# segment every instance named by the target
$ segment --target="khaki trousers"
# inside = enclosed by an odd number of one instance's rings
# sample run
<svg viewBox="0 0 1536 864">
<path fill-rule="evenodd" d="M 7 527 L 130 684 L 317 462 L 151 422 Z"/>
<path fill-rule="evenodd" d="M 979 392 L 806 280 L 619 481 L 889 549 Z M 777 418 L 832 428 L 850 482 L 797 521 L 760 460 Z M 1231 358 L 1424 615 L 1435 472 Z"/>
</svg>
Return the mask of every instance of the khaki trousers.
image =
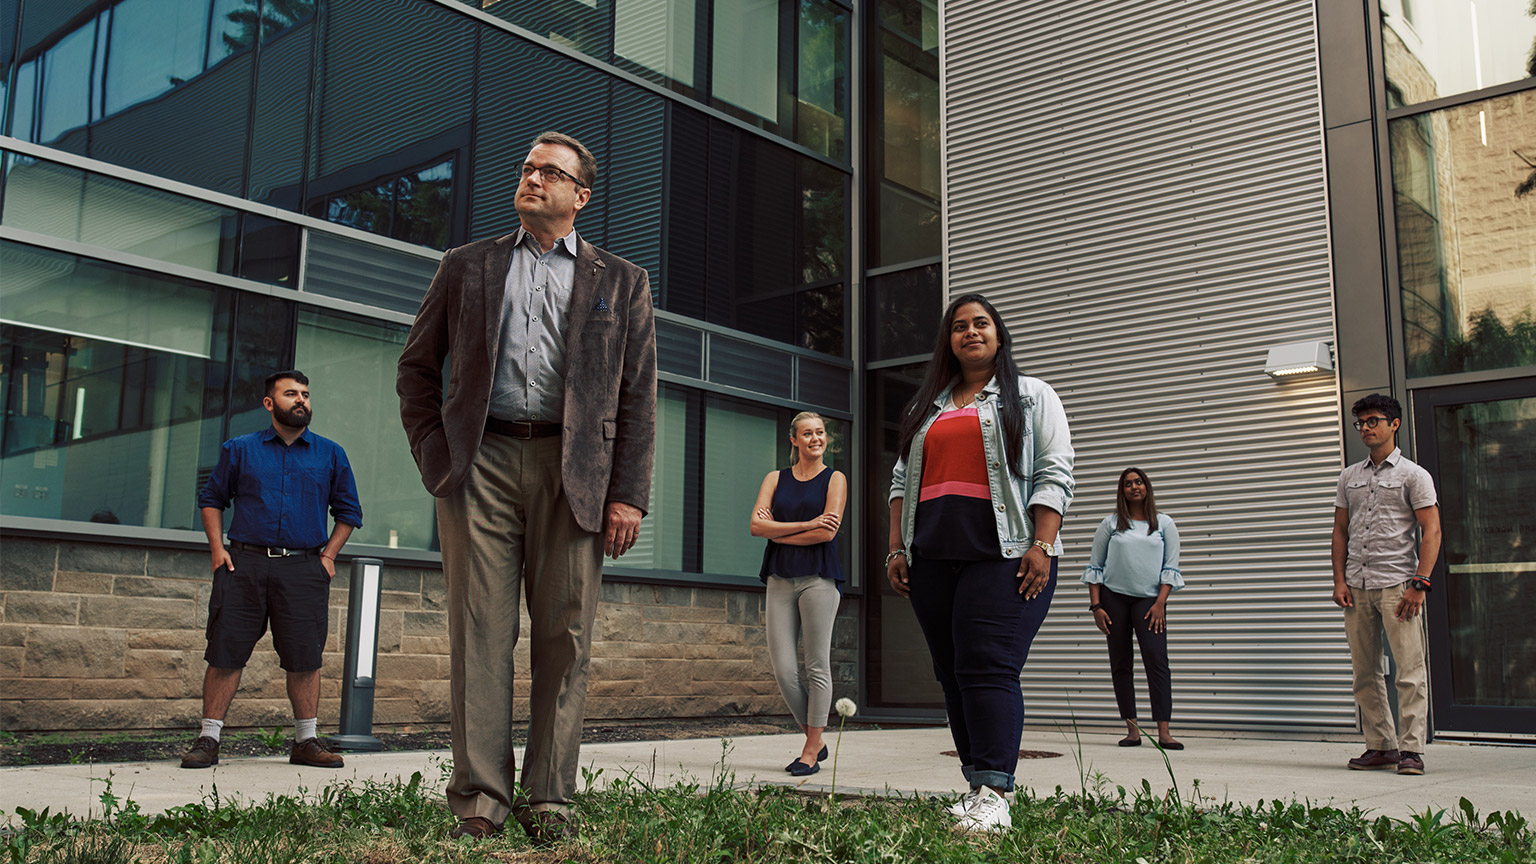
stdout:
<svg viewBox="0 0 1536 864">
<path fill-rule="evenodd" d="M 1407 586 L 1407 582 L 1386 589 L 1351 588 L 1354 606 L 1344 609 L 1346 634 L 1351 651 L 1354 696 L 1361 713 L 1362 725 L 1368 748 L 1378 750 L 1404 750 L 1422 754 L 1427 735 L 1428 699 L 1423 612 L 1406 622 L 1397 620 L 1395 612 Z M 1394 727 L 1386 688 L 1381 637 L 1384 630 L 1397 666 L 1396 677 L 1400 722 Z"/>
<path fill-rule="evenodd" d="M 576 522 L 561 482 L 561 440 L 558 436 L 522 440 L 487 432 L 463 485 L 436 503 L 447 592 L 451 665 L 451 721 L 454 768 L 446 789 L 450 808 L 459 817 L 484 816 L 500 826 L 511 814 L 526 823 L 533 811 L 568 810 L 575 790 L 593 626 L 600 593 L 602 547 L 599 534 L 582 531 Z M 513 719 L 513 658 L 519 635 L 519 591 L 526 594 L 531 633 L 530 727 L 520 786 L 514 786 Z"/>
</svg>

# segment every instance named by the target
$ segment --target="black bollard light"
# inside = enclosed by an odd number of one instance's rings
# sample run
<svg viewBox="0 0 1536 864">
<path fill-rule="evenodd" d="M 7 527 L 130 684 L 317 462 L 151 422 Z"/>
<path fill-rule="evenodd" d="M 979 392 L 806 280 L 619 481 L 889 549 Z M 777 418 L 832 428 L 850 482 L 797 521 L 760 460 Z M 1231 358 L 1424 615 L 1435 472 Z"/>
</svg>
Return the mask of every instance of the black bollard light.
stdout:
<svg viewBox="0 0 1536 864">
<path fill-rule="evenodd" d="M 351 562 L 348 614 L 347 641 L 344 664 L 344 676 L 340 710 L 340 732 L 329 739 L 335 750 L 380 751 L 384 743 L 371 734 L 373 715 L 382 567 L 382 560 L 374 558 L 354 558 Z"/>
</svg>

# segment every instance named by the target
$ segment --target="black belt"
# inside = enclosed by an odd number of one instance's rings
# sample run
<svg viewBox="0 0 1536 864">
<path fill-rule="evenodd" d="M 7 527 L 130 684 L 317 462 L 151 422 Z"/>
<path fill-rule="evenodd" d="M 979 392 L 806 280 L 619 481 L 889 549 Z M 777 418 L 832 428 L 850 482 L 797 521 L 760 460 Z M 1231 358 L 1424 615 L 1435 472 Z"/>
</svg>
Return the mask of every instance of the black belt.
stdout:
<svg viewBox="0 0 1536 864">
<path fill-rule="evenodd" d="M 561 434 L 563 427 L 558 423 L 522 421 L 509 421 L 487 416 L 486 425 L 486 431 L 518 439 L 528 439 L 557 436 Z"/>
<path fill-rule="evenodd" d="M 270 547 L 247 543 L 241 541 L 231 540 L 229 546 L 254 553 L 260 553 L 270 558 L 280 558 L 294 556 L 305 556 L 315 554 L 320 550 L 313 548 L 294 549 L 281 547 Z"/>
</svg>

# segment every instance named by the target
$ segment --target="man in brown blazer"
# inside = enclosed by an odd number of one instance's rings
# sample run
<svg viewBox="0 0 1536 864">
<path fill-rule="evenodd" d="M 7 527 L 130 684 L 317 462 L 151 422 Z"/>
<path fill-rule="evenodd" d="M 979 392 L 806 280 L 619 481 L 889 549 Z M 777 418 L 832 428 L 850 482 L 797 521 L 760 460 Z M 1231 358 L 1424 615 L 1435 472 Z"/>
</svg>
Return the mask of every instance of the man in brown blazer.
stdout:
<svg viewBox="0 0 1536 864">
<path fill-rule="evenodd" d="M 482 838 L 498 831 L 511 814 L 536 841 L 569 837 L 593 625 L 599 596 L 602 554 L 619 557 L 633 545 L 649 498 L 654 450 L 656 379 L 654 323 L 647 272 L 578 238 L 574 220 L 590 199 L 597 172 L 595 159 L 579 141 L 558 133 L 544 133 L 532 143 L 515 197 L 522 227 L 512 234 L 448 250 L 441 261 L 398 362 L 397 386 L 404 426 L 425 486 L 437 499 L 438 527 L 448 594 L 454 770 L 446 792 L 460 823 L 454 835 Z M 530 731 L 519 787 L 512 776 L 513 652 L 519 636 L 519 592 L 525 590 L 531 627 Z"/>
</svg>

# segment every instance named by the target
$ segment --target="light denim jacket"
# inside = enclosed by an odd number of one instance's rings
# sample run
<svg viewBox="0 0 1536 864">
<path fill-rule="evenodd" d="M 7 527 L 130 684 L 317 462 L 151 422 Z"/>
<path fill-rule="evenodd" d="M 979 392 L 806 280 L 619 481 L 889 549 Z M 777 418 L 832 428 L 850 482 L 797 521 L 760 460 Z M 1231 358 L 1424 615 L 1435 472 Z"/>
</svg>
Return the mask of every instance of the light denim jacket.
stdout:
<svg viewBox="0 0 1536 864">
<path fill-rule="evenodd" d="M 1073 471 L 1075 457 L 1064 408 L 1054 389 L 1039 379 L 1020 375 L 1019 384 L 1025 423 L 1020 461 L 1021 476 L 1009 472 L 999 407 L 1000 389 L 994 377 L 977 396 L 975 403 L 982 428 L 990 491 L 999 543 L 1005 559 L 1019 557 L 1033 544 L 1034 530 L 1028 507 L 1039 504 L 1064 515 L 1072 499 L 1075 485 Z M 888 501 L 904 497 L 901 520 L 903 548 L 910 548 L 914 533 L 915 513 L 920 492 L 923 442 L 927 432 L 950 399 L 956 380 L 934 400 L 934 407 L 912 441 L 912 464 L 908 465 L 904 455 L 895 463 Z M 1060 555 L 1064 546 L 1059 535 L 1052 556 Z"/>
</svg>

